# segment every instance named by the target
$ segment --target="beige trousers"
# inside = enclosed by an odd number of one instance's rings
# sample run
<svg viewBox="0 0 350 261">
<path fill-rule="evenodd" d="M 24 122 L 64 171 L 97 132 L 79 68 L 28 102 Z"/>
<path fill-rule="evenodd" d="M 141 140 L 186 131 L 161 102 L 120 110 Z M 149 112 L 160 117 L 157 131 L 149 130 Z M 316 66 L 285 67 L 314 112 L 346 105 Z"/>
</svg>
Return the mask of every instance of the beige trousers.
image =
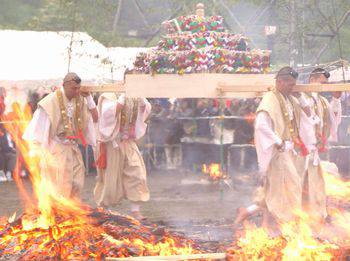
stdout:
<svg viewBox="0 0 350 261">
<path fill-rule="evenodd" d="M 313 218 L 317 220 L 326 218 L 327 214 L 327 200 L 325 188 L 325 184 L 323 176 L 323 171 L 321 165 L 315 166 L 311 159 L 308 163 L 307 170 L 303 178 L 303 209 Z"/>
<path fill-rule="evenodd" d="M 106 143 L 107 157 L 107 165 L 106 169 L 98 171 L 97 183 L 94 190 L 94 196 L 96 203 L 100 206 L 115 206 L 123 199 L 127 199 L 134 202 L 143 201 L 148 201 L 150 197 L 147 185 L 146 172 L 145 164 L 138 148 L 135 142 L 130 140 L 120 142 L 118 147 L 114 148 L 111 142 Z"/>
<path fill-rule="evenodd" d="M 275 217 L 277 222 L 285 222 L 293 220 L 295 217 L 295 210 L 302 210 L 302 175 L 298 173 L 297 165 L 300 160 L 298 157 L 293 155 L 292 152 L 285 152 L 281 153 L 277 152 L 272 159 L 266 175 L 266 181 L 263 187 L 259 188 L 255 197 L 255 203 L 263 207 L 266 207 L 269 212 Z"/>
<path fill-rule="evenodd" d="M 84 185 L 85 169 L 81 153 L 77 145 L 70 145 L 56 144 L 52 150 L 50 156 L 41 159 L 41 163 L 42 177 L 51 182 L 55 188 L 58 194 L 67 197 L 79 197 L 82 189 Z"/>
</svg>

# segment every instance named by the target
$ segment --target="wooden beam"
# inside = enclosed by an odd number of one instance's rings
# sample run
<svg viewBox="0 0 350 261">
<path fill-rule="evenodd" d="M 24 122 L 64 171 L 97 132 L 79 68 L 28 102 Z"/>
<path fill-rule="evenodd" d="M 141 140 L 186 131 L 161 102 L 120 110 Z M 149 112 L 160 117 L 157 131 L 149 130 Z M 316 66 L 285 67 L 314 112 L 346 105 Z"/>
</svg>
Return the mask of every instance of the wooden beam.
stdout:
<svg viewBox="0 0 350 261">
<path fill-rule="evenodd" d="M 134 261 L 158 261 L 163 260 L 161 261 L 184 260 L 225 260 L 226 258 L 226 253 L 211 253 L 209 254 L 196 254 L 182 255 L 162 256 L 143 256 L 137 257 L 117 258 L 108 258 L 107 256 L 106 260 L 113 261 L 123 261 L 127 260 Z"/>
<path fill-rule="evenodd" d="M 153 98 L 215 98 L 219 97 L 224 98 L 247 98 L 261 96 L 266 92 L 273 89 L 275 84 L 274 74 L 227 74 L 201 73 L 199 74 L 187 74 L 183 75 L 169 74 L 152 75 L 142 74 L 128 74 L 125 78 L 125 83 L 121 82 L 99 86 L 83 86 L 82 90 L 93 92 L 124 92 L 127 97 L 136 98 L 142 97 Z M 338 91 L 350 91 L 350 84 L 326 84 L 322 85 L 297 85 L 294 91 L 303 92 L 315 92 Z"/>
<path fill-rule="evenodd" d="M 341 83 L 343 84 L 302 84 L 296 85 L 296 86 L 293 90 L 293 92 L 323 92 L 350 91 L 350 84 L 345 84 Z M 220 83 L 218 89 L 221 93 L 234 92 L 266 92 L 271 90 L 275 87 L 270 85 L 260 86 L 256 86 L 250 85 L 252 86 L 230 85 Z"/>
<path fill-rule="evenodd" d="M 157 74 L 153 76 L 140 74 L 126 75 L 126 96 L 138 98 L 136 97 L 161 98 L 159 97 L 168 98 L 214 98 L 220 96 L 217 89 L 219 83 L 221 82 L 229 84 L 232 83 L 245 86 L 248 85 L 254 85 L 258 86 L 263 85 L 273 85 L 274 81 L 274 75 L 262 74 L 261 75 L 257 74 L 226 74 L 204 73 L 197 74 L 186 74 L 182 75 L 170 74 Z"/>
<path fill-rule="evenodd" d="M 118 92 L 122 93 L 125 92 L 125 85 L 122 83 L 116 83 L 114 84 L 108 84 L 96 86 L 81 86 L 81 90 L 84 91 L 97 93 L 110 92 Z"/>
</svg>

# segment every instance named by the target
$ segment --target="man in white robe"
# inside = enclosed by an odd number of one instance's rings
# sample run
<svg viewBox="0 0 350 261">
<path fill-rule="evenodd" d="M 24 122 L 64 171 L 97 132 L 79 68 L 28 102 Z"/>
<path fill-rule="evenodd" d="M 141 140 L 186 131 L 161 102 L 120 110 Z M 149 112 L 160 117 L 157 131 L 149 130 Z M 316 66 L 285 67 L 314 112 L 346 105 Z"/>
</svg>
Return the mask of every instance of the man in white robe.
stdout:
<svg viewBox="0 0 350 261">
<path fill-rule="evenodd" d="M 258 190 L 259 192 L 256 199 L 256 203 L 246 208 L 238 208 L 235 223 L 237 225 L 241 223 L 246 218 L 260 211 L 264 211 L 267 218 L 267 212 L 278 222 L 286 222 L 294 219 L 296 211 L 302 208 L 301 202 L 302 186 L 301 177 L 297 169 L 298 155 L 305 152 L 305 148 L 299 142 L 298 126 L 300 111 L 296 108 L 297 102 L 297 98 L 293 96 L 291 91 L 295 85 L 298 74 L 291 67 L 284 67 L 278 73 L 276 77 L 276 90 L 267 93 L 263 98 L 258 108 L 255 123 L 255 135 L 254 139 L 258 158 L 259 172 L 262 187 Z M 304 99 L 299 93 L 298 99 Z"/>
<path fill-rule="evenodd" d="M 109 207 L 117 205 L 122 199 L 126 199 L 130 201 L 131 215 L 137 219 L 143 219 L 140 210 L 140 203 L 149 200 L 149 192 L 147 184 L 145 165 L 141 154 L 136 143 L 145 134 L 147 126 L 145 122 L 151 111 L 151 104 L 145 99 L 137 99 L 125 98 L 124 93 L 118 97 L 115 93 L 106 93 L 101 96 L 99 100 L 98 106 L 100 117 L 98 126 L 99 158 L 97 162 L 98 168 L 98 178 L 94 193 L 95 199 L 98 205 L 104 207 Z"/>
<path fill-rule="evenodd" d="M 300 166 L 303 177 L 303 209 L 316 221 L 322 221 L 327 217 L 325 185 L 323 175 L 324 170 L 321 165 L 320 153 L 325 152 L 327 146 L 327 142 L 337 142 L 337 135 L 338 127 L 341 121 L 341 106 L 340 97 L 341 93 L 334 92 L 330 103 L 318 93 L 303 94 L 311 110 L 311 115 L 302 111 L 300 119 L 300 136 L 308 151 L 304 164 Z M 321 68 L 315 68 L 310 75 L 310 84 L 326 84 L 330 75 L 327 71 Z"/>
<path fill-rule="evenodd" d="M 23 136 L 24 139 L 37 145 L 49 156 L 40 158 L 41 175 L 44 180 L 50 182 L 58 195 L 69 198 L 74 197 L 78 197 L 83 187 L 85 174 L 85 169 L 81 153 L 78 146 L 80 144 L 86 145 L 88 144 L 93 145 L 97 142 L 93 122 L 98 120 L 97 108 L 90 94 L 80 92 L 81 80 L 77 74 L 73 73 L 68 73 L 63 80 L 63 86 L 45 97 L 40 101 L 31 121 L 28 126 Z"/>
</svg>

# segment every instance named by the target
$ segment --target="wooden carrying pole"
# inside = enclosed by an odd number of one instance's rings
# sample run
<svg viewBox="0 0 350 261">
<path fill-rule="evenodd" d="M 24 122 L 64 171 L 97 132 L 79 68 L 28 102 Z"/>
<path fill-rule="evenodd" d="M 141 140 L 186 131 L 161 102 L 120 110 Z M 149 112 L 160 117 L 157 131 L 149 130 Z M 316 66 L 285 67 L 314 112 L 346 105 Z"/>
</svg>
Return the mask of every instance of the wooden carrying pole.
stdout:
<svg viewBox="0 0 350 261">
<path fill-rule="evenodd" d="M 273 89 L 275 82 L 274 75 L 270 74 L 226 74 L 203 73 L 199 74 L 187 74 L 183 75 L 169 74 L 156 75 L 138 74 L 134 74 L 126 75 L 125 82 L 121 82 L 113 84 L 98 86 L 83 86 L 82 90 L 93 92 L 118 92 L 125 93 L 127 97 L 136 98 L 142 97 L 151 98 L 212 98 L 223 97 L 221 98 L 253 97 L 262 96 L 263 93 Z M 350 91 L 350 84 L 325 84 L 321 85 L 297 85 L 294 91 L 301 92 L 314 92 L 337 91 Z"/>
<path fill-rule="evenodd" d="M 182 255 L 162 256 L 143 256 L 137 257 L 117 258 L 106 258 L 106 260 L 113 261 L 124 261 L 128 260 L 133 261 L 173 261 L 178 260 L 176 261 L 187 260 L 225 260 L 226 258 L 226 253 L 211 253 L 207 254 L 196 254 Z"/>
<path fill-rule="evenodd" d="M 124 83 L 117 83 L 113 84 L 108 84 L 96 86 L 83 86 L 82 85 L 81 90 L 86 91 L 97 93 L 106 92 L 118 92 L 122 93 L 125 92 L 125 88 Z"/>
<path fill-rule="evenodd" d="M 295 92 L 325 92 L 350 91 L 350 84 L 341 84 L 297 84 L 293 90 Z M 222 93 L 231 92 L 266 92 L 271 90 L 275 87 L 273 86 L 268 86 L 270 85 L 262 86 L 243 86 L 237 85 L 219 84 L 218 88 L 217 88 L 219 92 L 224 92 Z"/>
</svg>

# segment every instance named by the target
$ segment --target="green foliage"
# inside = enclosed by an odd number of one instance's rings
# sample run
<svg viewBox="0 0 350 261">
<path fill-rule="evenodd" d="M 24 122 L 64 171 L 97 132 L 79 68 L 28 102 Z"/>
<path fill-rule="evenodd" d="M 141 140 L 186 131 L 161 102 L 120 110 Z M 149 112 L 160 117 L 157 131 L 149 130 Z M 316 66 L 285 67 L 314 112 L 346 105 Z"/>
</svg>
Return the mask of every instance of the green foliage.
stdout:
<svg viewBox="0 0 350 261">
<path fill-rule="evenodd" d="M 121 12 L 117 25 L 114 25 L 118 6 L 121 0 L 0 0 L 0 28 L 4 29 L 68 31 L 85 31 L 105 45 L 110 46 L 146 46 L 151 46 L 156 44 L 162 32 L 158 30 L 161 22 L 171 17 L 177 11 L 176 16 L 194 13 L 195 7 L 198 2 L 203 2 L 206 7 L 206 15 L 220 14 L 225 17 L 226 24 L 232 32 L 245 34 L 252 39 L 253 48 L 266 48 L 266 40 L 263 31 L 265 25 L 277 25 L 277 32 L 275 39 L 273 60 L 275 64 L 285 64 L 289 63 L 290 23 L 290 0 L 276 0 L 274 5 L 267 9 L 266 13 L 256 21 L 252 18 L 267 6 L 272 0 L 138 0 L 122 0 Z M 342 53 L 343 58 L 349 59 L 350 47 L 350 19 L 348 19 L 340 31 L 341 52 L 339 46 L 338 38 L 319 37 L 309 34 L 329 34 L 334 33 L 336 21 L 339 22 L 344 13 L 350 9 L 350 0 L 295 0 L 297 20 L 296 25 L 296 33 L 293 37 L 297 44 L 298 53 L 297 62 L 311 63 L 312 61 L 325 62 L 338 59 Z M 320 49 L 329 42 L 329 46 L 323 54 L 317 59 Z M 137 36 L 129 36 L 134 31 Z"/>
<path fill-rule="evenodd" d="M 29 20 L 36 14 L 38 6 L 41 4 L 41 0 L 27 0 L 29 1 L 21 0 L 0 0 L 0 28 L 6 29 L 10 28 L 11 29 L 20 29 L 26 26 Z"/>
</svg>

